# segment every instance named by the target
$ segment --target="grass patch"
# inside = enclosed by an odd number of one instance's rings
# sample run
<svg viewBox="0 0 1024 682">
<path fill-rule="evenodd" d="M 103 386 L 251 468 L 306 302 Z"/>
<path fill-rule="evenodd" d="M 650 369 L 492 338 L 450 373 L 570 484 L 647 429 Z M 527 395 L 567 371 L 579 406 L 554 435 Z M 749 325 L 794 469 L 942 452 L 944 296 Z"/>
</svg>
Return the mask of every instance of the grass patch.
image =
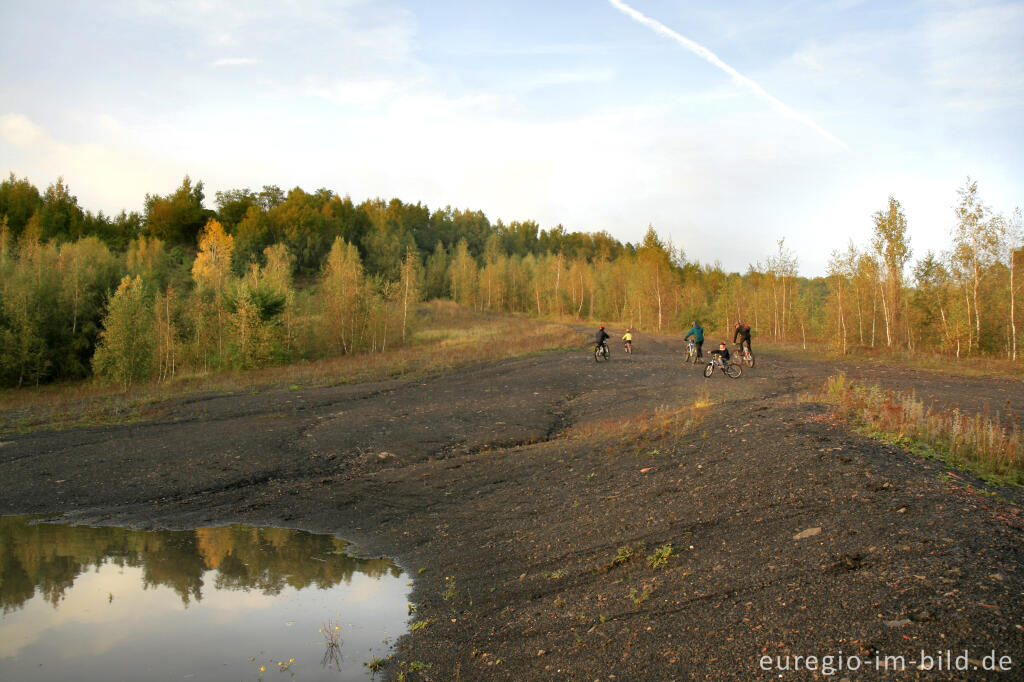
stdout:
<svg viewBox="0 0 1024 682">
<path fill-rule="evenodd" d="M 268 390 L 297 390 L 386 379 L 422 377 L 464 366 L 497 361 L 549 350 L 583 347 L 586 337 L 568 326 L 519 316 L 485 314 L 468 310 L 448 301 L 433 301 L 422 306 L 419 326 L 408 345 L 383 352 L 332 357 L 280 366 L 241 371 L 225 370 L 206 374 L 180 375 L 167 382 L 143 384 L 126 393 L 117 387 L 90 380 L 32 388 L 0 390 L 0 433 L 130 423 L 164 417 L 169 408 L 166 402 L 197 394 L 253 393 Z"/>
<path fill-rule="evenodd" d="M 977 414 L 967 414 L 956 408 L 945 410 L 928 408 L 910 392 L 887 391 L 876 385 L 859 383 L 849 380 L 842 372 L 828 378 L 818 397 L 834 407 L 836 415 L 857 425 L 867 435 L 908 449 L 916 454 L 936 459 L 973 472 L 987 481 L 1024 486 L 1024 446 L 1019 432 L 1006 428 L 996 420 Z"/>
<path fill-rule="evenodd" d="M 713 403 L 704 393 L 691 404 L 678 407 L 663 406 L 628 417 L 621 417 L 575 425 L 566 432 L 569 437 L 590 440 L 599 439 L 625 438 L 637 441 L 653 441 L 690 432 L 694 428 L 702 422 L 707 410 Z"/>
</svg>

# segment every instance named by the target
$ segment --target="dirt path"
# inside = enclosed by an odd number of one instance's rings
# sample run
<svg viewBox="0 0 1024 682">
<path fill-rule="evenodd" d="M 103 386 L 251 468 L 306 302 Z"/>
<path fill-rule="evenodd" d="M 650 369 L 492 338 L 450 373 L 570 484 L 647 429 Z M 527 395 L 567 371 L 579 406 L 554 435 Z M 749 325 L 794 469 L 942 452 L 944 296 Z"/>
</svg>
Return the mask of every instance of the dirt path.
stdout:
<svg viewBox="0 0 1024 682">
<path fill-rule="evenodd" d="M 761 656 L 793 656 L 858 656 L 864 670 L 836 675 L 877 677 L 874 654 L 905 657 L 900 679 L 986 679 L 985 672 L 926 673 L 913 669 L 921 651 L 1010 655 L 1018 678 L 1024 665 L 1024 576 L 1021 571 L 1022 516 L 1018 507 L 979 491 L 968 478 L 858 436 L 828 419 L 820 405 L 795 401 L 798 392 L 820 385 L 836 366 L 760 353 L 758 366 L 736 381 L 681 366 L 678 341 L 640 336 L 632 360 L 614 344 L 612 362 L 596 364 L 584 350 L 535 355 L 410 383 L 398 382 L 193 399 L 172 405 L 158 423 L 9 436 L 0 449 L 0 513 L 62 512 L 80 522 L 179 528 L 234 522 L 281 525 L 337 534 L 357 542 L 364 552 L 390 554 L 418 575 L 412 596 L 428 625 L 402 640 L 390 675 L 398 675 L 398 661 L 431 663 L 419 676 L 434 679 L 769 679 L 780 673 L 760 667 Z M 850 365 L 845 370 L 888 386 L 909 387 L 936 403 L 1024 413 L 1024 393 L 1016 382 L 945 377 L 917 371 Z M 696 427 L 655 428 L 637 414 L 689 405 L 700 395 L 714 403 Z M 651 568 L 646 558 L 666 543 L 673 547 L 665 567 Z M 623 546 L 633 547 L 633 559 L 613 561 Z M 787 677 L 812 678 L 806 669 Z"/>
</svg>

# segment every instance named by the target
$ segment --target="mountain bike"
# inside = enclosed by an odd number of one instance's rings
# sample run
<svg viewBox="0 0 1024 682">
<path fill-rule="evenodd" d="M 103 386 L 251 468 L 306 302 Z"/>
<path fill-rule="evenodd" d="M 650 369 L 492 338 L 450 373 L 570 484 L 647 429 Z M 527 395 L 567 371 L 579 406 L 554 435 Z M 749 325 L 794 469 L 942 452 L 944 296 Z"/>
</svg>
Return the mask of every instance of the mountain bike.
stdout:
<svg viewBox="0 0 1024 682">
<path fill-rule="evenodd" d="M 697 354 L 696 343 L 691 339 L 687 341 L 687 353 L 685 362 L 690 363 L 696 363 L 697 358 Z"/>
<path fill-rule="evenodd" d="M 711 377 L 716 367 L 720 368 L 722 372 L 731 378 L 738 378 L 742 373 L 742 369 L 740 365 L 731 363 L 725 363 L 716 355 L 712 355 L 704 370 L 704 375 L 707 379 Z"/>
<path fill-rule="evenodd" d="M 595 345 L 594 354 L 595 362 L 599 362 L 603 360 L 607 361 L 610 360 L 610 352 L 608 347 L 606 343 L 603 342 L 599 345 Z"/>
<path fill-rule="evenodd" d="M 753 368 L 755 364 L 755 359 L 749 346 L 745 340 L 741 345 L 737 347 L 737 351 L 735 355 L 735 361 L 738 365 L 741 362 L 749 368 Z"/>
</svg>

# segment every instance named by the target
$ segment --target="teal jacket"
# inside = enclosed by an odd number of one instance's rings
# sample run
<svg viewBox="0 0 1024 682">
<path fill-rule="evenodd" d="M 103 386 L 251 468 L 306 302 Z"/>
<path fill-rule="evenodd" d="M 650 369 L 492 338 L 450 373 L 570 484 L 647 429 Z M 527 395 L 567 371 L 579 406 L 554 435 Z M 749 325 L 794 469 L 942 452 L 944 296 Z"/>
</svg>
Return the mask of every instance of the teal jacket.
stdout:
<svg viewBox="0 0 1024 682">
<path fill-rule="evenodd" d="M 695 342 L 703 342 L 704 340 L 703 328 L 697 325 L 695 325 L 684 335 L 684 339 L 692 335 Z"/>
</svg>

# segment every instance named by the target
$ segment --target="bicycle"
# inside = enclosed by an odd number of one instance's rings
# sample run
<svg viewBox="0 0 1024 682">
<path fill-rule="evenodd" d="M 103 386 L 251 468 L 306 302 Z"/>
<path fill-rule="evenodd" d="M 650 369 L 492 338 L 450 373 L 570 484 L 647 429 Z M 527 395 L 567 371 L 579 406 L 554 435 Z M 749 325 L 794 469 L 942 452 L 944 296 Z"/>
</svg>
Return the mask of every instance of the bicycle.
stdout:
<svg viewBox="0 0 1024 682">
<path fill-rule="evenodd" d="M 610 360 L 610 352 L 608 347 L 606 343 L 603 342 L 599 345 L 595 345 L 594 354 L 595 362 L 599 362 L 603 360 L 607 361 Z"/>
<path fill-rule="evenodd" d="M 731 363 L 726 364 L 716 355 L 712 355 L 707 364 L 703 373 L 706 378 L 710 378 L 714 371 L 715 367 L 719 367 L 727 376 L 734 379 L 739 377 L 742 373 L 742 369 L 740 365 Z"/>
<path fill-rule="evenodd" d="M 755 364 L 755 358 L 746 341 L 743 341 L 741 345 L 737 347 L 736 358 L 735 362 L 738 364 L 741 362 L 749 368 L 753 368 Z"/>
<path fill-rule="evenodd" d="M 685 362 L 690 363 L 696 363 L 697 357 L 696 343 L 691 339 L 687 340 L 687 354 Z"/>
<path fill-rule="evenodd" d="M 628 355 L 632 356 L 632 344 L 630 340 L 626 340 L 625 342 L 624 340 L 624 352 Z"/>
</svg>

